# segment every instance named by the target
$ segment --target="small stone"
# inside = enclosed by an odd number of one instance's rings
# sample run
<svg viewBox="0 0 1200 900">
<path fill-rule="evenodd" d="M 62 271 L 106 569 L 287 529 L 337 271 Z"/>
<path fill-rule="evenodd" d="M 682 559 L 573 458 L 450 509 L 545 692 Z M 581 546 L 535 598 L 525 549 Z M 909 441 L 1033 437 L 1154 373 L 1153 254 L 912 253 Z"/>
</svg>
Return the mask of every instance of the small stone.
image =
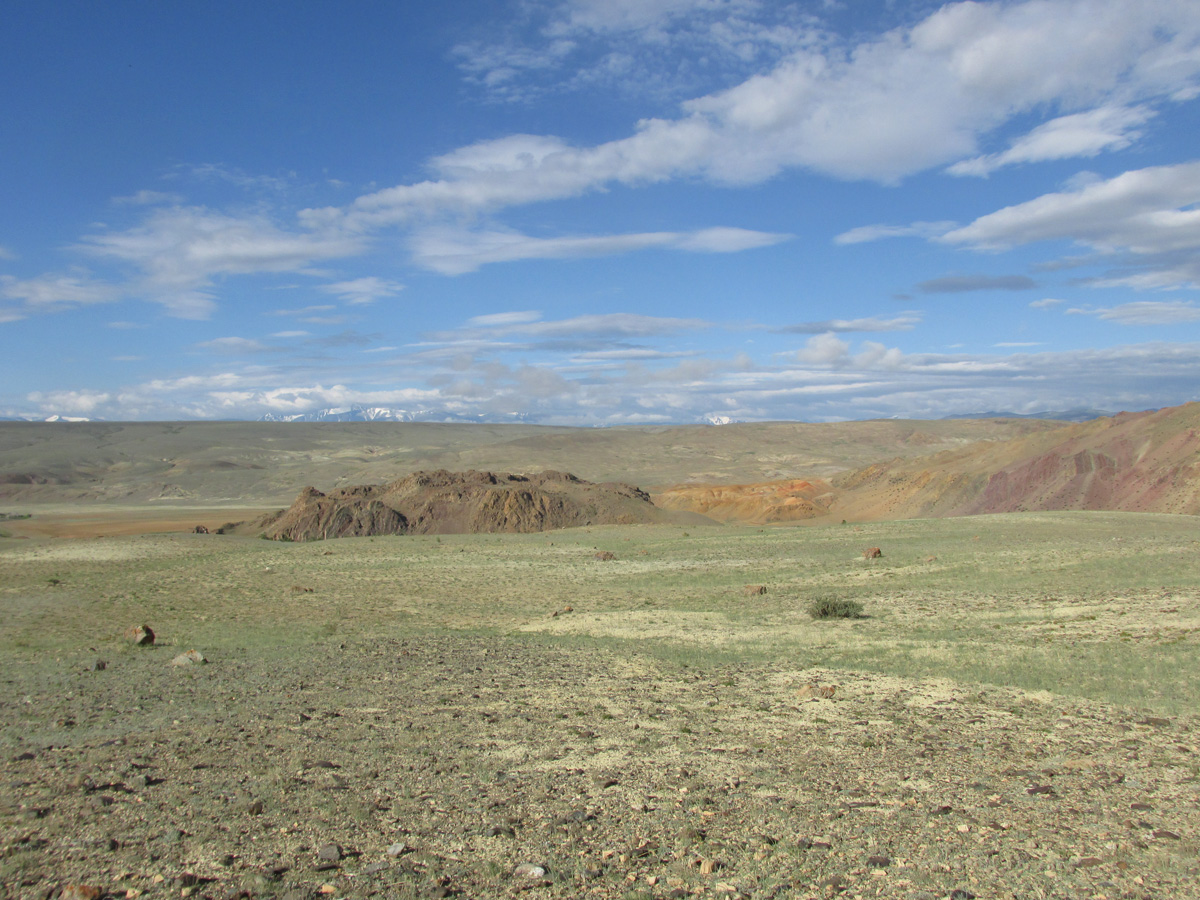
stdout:
<svg viewBox="0 0 1200 900">
<path fill-rule="evenodd" d="M 712 874 L 722 866 L 719 861 L 712 859 L 702 859 L 699 863 L 699 870 L 701 875 L 708 875 Z"/>
<path fill-rule="evenodd" d="M 1102 864 L 1102 859 L 1092 856 L 1080 858 L 1075 864 L 1075 868 L 1088 868 L 1100 865 Z"/>
<path fill-rule="evenodd" d="M 342 848 L 338 845 L 333 843 L 329 843 L 322 846 L 318 851 L 317 856 L 319 860 L 326 862 L 338 862 L 342 859 L 343 853 Z"/>
<path fill-rule="evenodd" d="M 136 625 L 128 628 L 124 633 L 125 640 L 135 645 L 141 646 L 154 644 L 155 639 L 155 635 L 152 629 L 146 625 Z"/>
<path fill-rule="evenodd" d="M 249 815 L 256 816 L 262 815 L 265 810 L 265 804 L 260 798 L 252 801 L 247 805 L 246 810 Z"/>
<path fill-rule="evenodd" d="M 396 842 L 389 846 L 386 851 L 388 856 L 394 858 L 398 857 L 404 853 L 410 848 L 403 842 Z"/>
<path fill-rule="evenodd" d="M 514 878 L 533 879 L 540 879 L 546 877 L 546 870 L 544 867 L 530 863 L 523 863 L 516 866 L 513 872 Z"/>
<path fill-rule="evenodd" d="M 594 558 L 600 561 L 611 561 L 616 559 L 615 553 L 608 551 L 600 551 L 594 554 Z"/>
<path fill-rule="evenodd" d="M 885 855 L 873 855 L 868 857 L 867 864 L 873 868 L 885 868 L 891 865 L 891 858 Z"/>
<path fill-rule="evenodd" d="M 199 650 L 191 649 L 178 655 L 171 661 L 171 665 L 176 666 L 187 666 L 207 663 L 207 660 Z"/>
<path fill-rule="evenodd" d="M 1158 839 L 1179 840 L 1181 839 L 1181 835 L 1165 829 L 1159 829 L 1152 832 L 1153 836 Z"/>
<path fill-rule="evenodd" d="M 101 888 L 89 885 L 69 884 L 63 888 L 59 896 L 59 900 L 99 900 L 103 897 L 104 892 Z"/>
</svg>

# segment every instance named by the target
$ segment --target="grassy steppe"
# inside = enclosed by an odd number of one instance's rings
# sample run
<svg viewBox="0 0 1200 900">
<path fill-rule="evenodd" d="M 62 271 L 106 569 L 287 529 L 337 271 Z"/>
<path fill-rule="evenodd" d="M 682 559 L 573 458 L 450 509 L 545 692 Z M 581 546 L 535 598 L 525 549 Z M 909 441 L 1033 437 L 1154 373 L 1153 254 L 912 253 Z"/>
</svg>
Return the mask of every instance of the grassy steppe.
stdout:
<svg viewBox="0 0 1200 900">
<path fill-rule="evenodd" d="M 1195 896 L 1200 828 L 1197 664 L 1200 660 L 1200 520 L 1159 515 L 1057 513 L 801 528 L 604 527 L 541 534 L 366 538 L 299 544 L 212 535 L 165 534 L 84 539 L 0 538 L 0 745 L 8 791 L 0 799 L 0 896 L 46 900 L 71 883 L 93 885 L 106 897 L 284 900 L 533 896 L 606 900 L 893 898 L 1138 898 Z M 862 619 L 813 620 L 808 605 L 822 596 L 863 603 Z M 142 649 L 121 642 L 123 628 L 148 623 L 159 641 Z M 210 663 L 177 668 L 170 660 L 194 646 Z"/>
<path fill-rule="evenodd" d="M 1018 687 L 1173 713 L 1199 708 L 1200 570 L 1196 564 L 1200 522 L 1190 517 L 1096 513 L 1043 513 L 799 529 L 608 527 L 540 534 L 370 538 L 297 545 L 202 535 L 158 535 L 71 542 L 2 541 L 4 619 L 0 627 L 0 654 L 35 669 L 55 660 L 93 655 L 129 624 L 146 622 L 169 644 L 199 647 L 211 655 L 237 650 L 269 655 L 292 653 L 305 644 L 361 636 L 404 637 L 443 632 L 529 635 L 529 639 L 560 646 L 601 646 L 687 667 L 715 667 L 734 660 L 850 670 Z M 806 610 L 814 596 L 840 596 L 864 603 L 866 619 L 814 622 Z M 882 559 L 864 561 L 861 549 L 883 547 Z M 747 584 L 766 585 L 766 595 L 745 596 Z M 617 559 L 595 559 L 605 549 Z"/>
</svg>

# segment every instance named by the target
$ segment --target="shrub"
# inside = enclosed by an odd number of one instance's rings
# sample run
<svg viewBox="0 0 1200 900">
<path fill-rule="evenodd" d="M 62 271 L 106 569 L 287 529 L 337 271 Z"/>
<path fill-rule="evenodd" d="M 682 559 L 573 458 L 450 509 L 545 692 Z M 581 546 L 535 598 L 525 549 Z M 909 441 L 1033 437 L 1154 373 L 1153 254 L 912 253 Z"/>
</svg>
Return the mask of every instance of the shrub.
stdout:
<svg viewBox="0 0 1200 900">
<path fill-rule="evenodd" d="M 863 606 L 860 602 L 839 597 L 826 596 L 814 598 L 808 608 L 809 614 L 815 619 L 846 618 L 862 618 L 864 614 Z"/>
</svg>

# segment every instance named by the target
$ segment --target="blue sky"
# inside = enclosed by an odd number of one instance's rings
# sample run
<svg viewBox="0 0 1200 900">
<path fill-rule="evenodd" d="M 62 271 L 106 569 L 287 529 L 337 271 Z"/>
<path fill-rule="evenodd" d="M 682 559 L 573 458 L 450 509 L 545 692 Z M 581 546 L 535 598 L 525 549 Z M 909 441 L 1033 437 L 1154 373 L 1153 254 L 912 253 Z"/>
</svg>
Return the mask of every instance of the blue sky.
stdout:
<svg viewBox="0 0 1200 900">
<path fill-rule="evenodd" d="M 12 3 L 0 34 L 0 306 L 0 416 L 130 419 L 253 418 L 360 404 L 459 416 L 583 425 L 940 416 L 989 410 L 1144 409 L 1200 399 L 1200 11 L 1194 0 L 1029 0 L 1025 2 L 768 2 L 757 0 L 445 0 L 439 3 Z"/>
</svg>

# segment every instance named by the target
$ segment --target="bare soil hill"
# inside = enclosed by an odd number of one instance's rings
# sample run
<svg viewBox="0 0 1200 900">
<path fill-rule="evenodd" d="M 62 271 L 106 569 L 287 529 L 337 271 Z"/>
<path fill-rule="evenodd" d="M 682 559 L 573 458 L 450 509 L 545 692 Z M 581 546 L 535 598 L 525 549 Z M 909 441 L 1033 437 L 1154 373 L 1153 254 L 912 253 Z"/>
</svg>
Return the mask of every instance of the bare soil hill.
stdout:
<svg viewBox="0 0 1200 900">
<path fill-rule="evenodd" d="M 593 484 L 568 473 L 546 472 L 531 476 L 472 471 L 457 474 L 443 470 L 417 473 L 386 485 L 362 485 L 326 493 L 305 487 L 290 508 L 260 520 L 267 536 L 275 540 L 306 541 L 355 536 L 422 534 L 530 533 L 576 526 L 662 523 L 672 520 L 672 515 L 657 508 L 646 493 L 635 487 L 618 483 Z"/>
<path fill-rule="evenodd" d="M 739 485 L 677 485 L 655 494 L 655 502 L 669 509 L 696 511 L 725 522 L 752 523 L 891 520 L 1025 511 L 1096 510 L 1200 514 L 1200 402 L 1156 411 L 1129 413 L 992 440 L 984 440 L 926 455 L 894 456 L 832 477 L 828 482 L 792 479 Z"/>
<path fill-rule="evenodd" d="M 831 510 L 836 515 L 853 519 L 904 518 L 1022 511 L 1099 510 L 1200 514 L 1200 402 L 1151 412 L 1121 414 L 1006 441 L 986 443 L 929 456 L 878 463 L 835 479 L 838 497 Z"/>
</svg>

